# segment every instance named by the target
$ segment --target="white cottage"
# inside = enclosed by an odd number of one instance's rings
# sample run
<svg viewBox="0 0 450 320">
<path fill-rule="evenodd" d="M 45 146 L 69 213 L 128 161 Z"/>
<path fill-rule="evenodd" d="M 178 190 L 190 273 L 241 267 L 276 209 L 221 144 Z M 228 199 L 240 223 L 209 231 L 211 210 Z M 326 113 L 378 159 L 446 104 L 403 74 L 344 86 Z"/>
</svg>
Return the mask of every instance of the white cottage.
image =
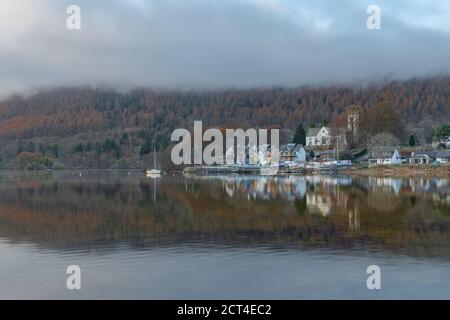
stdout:
<svg viewBox="0 0 450 320">
<path fill-rule="evenodd" d="M 411 158 L 410 156 L 409 162 L 412 164 L 428 164 L 433 163 L 436 159 L 436 152 L 434 151 L 430 151 L 426 152 L 420 152 L 412 153 Z"/>
<path fill-rule="evenodd" d="M 441 164 L 450 163 L 450 150 L 445 150 L 447 151 L 438 151 L 436 155 L 436 161 Z"/>
<path fill-rule="evenodd" d="M 321 128 L 311 128 L 307 129 L 306 136 L 306 145 L 307 147 L 320 146 L 329 146 L 331 143 L 331 135 L 330 128 L 324 126 Z"/>
<path fill-rule="evenodd" d="M 399 151 L 396 149 L 392 151 L 390 150 L 384 150 L 376 152 L 372 152 L 370 157 L 369 158 L 369 166 L 384 165 L 395 165 L 402 164 L 402 160 Z"/>
</svg>

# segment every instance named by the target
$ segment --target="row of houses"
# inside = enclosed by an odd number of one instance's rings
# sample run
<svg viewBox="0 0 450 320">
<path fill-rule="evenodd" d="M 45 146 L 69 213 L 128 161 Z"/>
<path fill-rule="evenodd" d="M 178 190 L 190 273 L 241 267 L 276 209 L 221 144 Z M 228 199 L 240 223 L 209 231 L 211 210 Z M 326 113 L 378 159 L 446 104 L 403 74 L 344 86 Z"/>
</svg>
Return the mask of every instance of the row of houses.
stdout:
<svg viewBox="0 0 450 320">
<path fill-rule="evenodd" d="M 431 164 L 435 163 L 442 164 L 450 163 L 450 150 L 440 151 L 435 151 L 413 152 L 412 153 L 406 152 L 400 152 L 397 148 L 392 150 L 383 150 L 372 152 L 371 153 L 368 160 L 370 166 L 380 165 L 403 164 Z"/>
<path fill-rule="evenodd" d="M 290 143 L 279 146 L 278 150 L 279 154 L 279 163 L 283 164 L 286 163 L 291 163 L 292 165 L 299 164 L 303 164 L 310 160 L 315 160 L 319 159 L 322 160 L 332 158 L 335 152 L 334 148 L 325 148 L 321 150 L 315 150 L 311 154 L 311 149 L 305 148 L 302 144 Z M 224 156 L 224 163 L 228 163 L 227 159 L 234 159 L 234 162 L 240 165 L 248 164 L 269 165 L 272 163 L 271 155 L 273 146 L 267 143 L 266 145 L 256 146 L 245 145 L 245 159 L 243 163 L 240 163 L 236 155 L 237 147 L 229 148 Z"/>
</svg>

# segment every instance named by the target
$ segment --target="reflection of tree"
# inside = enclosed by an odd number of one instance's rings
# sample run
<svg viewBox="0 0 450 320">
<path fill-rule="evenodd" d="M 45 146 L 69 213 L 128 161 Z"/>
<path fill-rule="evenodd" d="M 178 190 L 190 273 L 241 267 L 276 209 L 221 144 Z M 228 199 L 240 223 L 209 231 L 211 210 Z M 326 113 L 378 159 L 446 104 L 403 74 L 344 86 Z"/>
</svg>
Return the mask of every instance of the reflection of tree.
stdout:
<svg viewBox="0 0 450 320">
<path fill-rule="evenodd" d="M 352 180 L 351 184 L 333 178 L 308 180 L 289 178 L 246 180 L 230 180 L 224 185 L 221 180 L 201 180 L 178 178 L 163 178 L 156 188 L 151 181 L 138 177 L 96 177 L 79 179 L 65 176 L 52 178 L 32 177 L 17 178 L 6 180 L 1 175 L 0 190 L 0 237 L 16 241 L 27 239 L 41 245 L 59 248 L 82 245 L 90 248 L 113 242 L 144 246 L 150 246 L 164 242 L 176 243 L 195 242 L 208 243 L 217 242 L 243 246 L 253 245 L 294 246 L 300 247 L 323 246 L 338 248 L 361 245 L 370 245 L 386 250 L 402 250 L 415 254 L 431 252 L 424 249 L 439 243 L 439 254 L 450 255 L 450 221 L 448 217 L 449 208 L 444 196 L 434 201 L 424 193 L 416 194 L 404 189 L 398 195 L 386 191 L 386 186 L 370 186 L 366 178 Z M 326 197 L 328 217 L 311 214 L 308 200 Z M 262 196 L 248 197 L 256 192 L 272 194 L 269 198 Z M 233 195 L 227 194 L 225 186 L 233 187 Z"/>
<path fill-rule="evenodd" d="M 306 208 L 307 208 L 306 197 L 302 198 L 296 199 L 294 203 L 298 214 L 303 215 L 305 214 Z"/>
<path fill-rule="evenodd" d="M 395 194 L 386 192 L 373 192 L 368 195 L 367 200 L 370 207 L 378 211 L 390 211 L 394 210 L 403 204 L 402 198 L 397 197 Z"/>
<path fill-rule="evenodd" d="M 447 195 L 444 197 L 437 196 L 434 202 L 433 203 L 433 208 L 437 211 L 444 217 L 450 217 L 450 196 L 448 195 Z"/>
<path fill-rule="evenodd" d="M 416 196 L 412 195 L 410 198 L 410 204 L 413 209 L 416 205 L 418 201 L 418 198 Z"/>
</svg>

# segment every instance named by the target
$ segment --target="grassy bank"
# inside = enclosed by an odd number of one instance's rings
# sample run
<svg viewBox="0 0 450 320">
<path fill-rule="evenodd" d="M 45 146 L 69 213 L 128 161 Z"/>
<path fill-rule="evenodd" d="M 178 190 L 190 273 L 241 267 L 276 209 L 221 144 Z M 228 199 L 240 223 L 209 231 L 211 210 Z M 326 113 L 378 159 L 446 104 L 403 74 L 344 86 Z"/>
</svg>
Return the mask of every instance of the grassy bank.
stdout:
<svg viewBox="0 0 450 320">
<path fill-rule="evenodd" d="M 341 171 L 341 173 L 362 175 L 369 176 L 392 177 L 434 177 L 438 178 L 441 177 L 450 178 L 450 164 L 443 164 L 441 165 L 387 165 L 371 167 L 372 168 L 364 167 L 359 167 L 357 166 Z"/>
</svg>

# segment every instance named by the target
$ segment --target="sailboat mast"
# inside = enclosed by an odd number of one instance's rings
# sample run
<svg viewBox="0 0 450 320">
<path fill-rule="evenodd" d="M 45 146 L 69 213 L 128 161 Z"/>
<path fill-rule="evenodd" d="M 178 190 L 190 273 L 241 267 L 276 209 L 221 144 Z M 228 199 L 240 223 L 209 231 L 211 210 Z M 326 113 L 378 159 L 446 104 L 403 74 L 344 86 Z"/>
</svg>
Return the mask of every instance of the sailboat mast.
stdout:
<svg viewBox="0 0 450 320">
<path fill-rule="evenodd" d="M 156 170 L 156 148 L 154 148 L 154 167 Z"/>
</svg>

